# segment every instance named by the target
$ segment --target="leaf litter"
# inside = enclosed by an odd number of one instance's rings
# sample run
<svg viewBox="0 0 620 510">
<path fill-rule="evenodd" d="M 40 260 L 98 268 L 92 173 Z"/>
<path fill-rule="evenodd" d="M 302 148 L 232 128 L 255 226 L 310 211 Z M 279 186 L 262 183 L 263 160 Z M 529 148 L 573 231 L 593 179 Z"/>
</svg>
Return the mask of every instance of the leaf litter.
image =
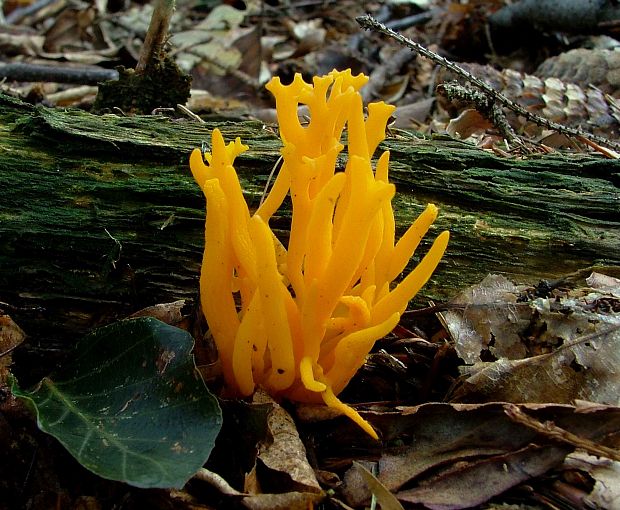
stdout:
<svg viewBox="0 0 620 510">
<path fill-rule="evenodd" d="M 465 306 L 462 310 L 447 312 L 444 317 L 455 342 L 456 351 L 470 365 L 462 369 L 466 376 L 449 396 L 453 401 L 490 400 L 513 402 L 541 402 L 570 403 L 578 399 L 613 405 L 620 405 L 620 315 L 615 311 L 620 305 L 616 287 L 606 291 L 591 287 L 554 291 L 551 295 L 524 301 L 519 289 L 501 276 L 491 275 L 478 285 L 463 292 L 454 302 Z M 596 284 L 598 277 L 595 273 L 589 282 Z M 495 361 L 484 361 L 491 356 Z"/>
<path fill-rule="evenodd" d="M 215 452 L 207 466 L 226 477 L 219 493 L 223 507 L 240 503 L 247 508 L 307 508 L 324 494 L 316 491 L 318 480 L 332 495 L 325 508 L 370 505 L 373 490 L 379 503 L 389 508 L 376 483 L 365 481 L 352 461 L 364 461 L 378 481 L 404 505 L 422 505 L 428 508 L 469 508 L 500 496 L 534 505 L 547 505 L 549 499 L 567 501 L 568 486 L 575 497 L 566 508 L 617 507 L 619 478 L 616 461 L 583 453 L 586 442 L 572 445 L 509 418 L 505 402 L 515 402 L 530 419 L 609 448 L 618 448 L 618 310 L 619 280 L 595 272 L 581 289 L 516 286 L 496 274 L 453 300 L 442 314 L 445 330 L 431 317 L 418 330 L 405 322 L 399 334 L 382 341 L 346 392 L 382 435 L 383 444 L 373 444 L 323 408 L 283 408 L 274 402 L 224 403 L 228 410 L 221 439 L 225 454 Z M 243 10 L 222 4 L 205 10 L 181 1 L 172 23 L 172 53 L 195 77 L 192 110 L 267 115 L 269 106 L 258 89 L 271 75 L 318 74 L 339 66 L 370 73 L 369 99 L 397 102 L 396 127 L 465 134 L 481 144 L 492 129 L 461 106 L 449 105 L 432 93 L 437 78 L 434 66 L 409 52 L 384 45 L 375 34 L 362 37 L 352 18 L 364 12 L 359 2 L 343 2 L 299 7 L 247 1 Z M 96 2 L 96 6 L 56 2 L 40 12 L 12 18 L 16 24 L 0 31 L 2 53 L 35 62 L 112 66 L 136 60 L 152 6 L 132 3 L 118 13 L 112 3 Z M 503 73 L 503 83 L 561 120 L 577 111 L 587 119 L 607 119 L 595 128 L 613 133 L 619 117 L 611 98 L 619 96 L 613 80 L 613 52 L 605 53 L 592 38 L 593 49 L 584 49 L 578 60 L 565 56 L 539 68 L 513 55 L 513 67 L 532 73 Z M 470 2 L 387 2 L 383 14 L 388 21 L 401 21 L 410 15 L 427 14 L 426 21 L 403 28 L 412 37 L 465 59 L 478 53 L 485 16 L 504 7 L 504 1 Z M 580 97 L 577 90 L 546 78 L 580 76 L 594 58 L 605 61 L 597 85 L 605 94 Z M 171 500 L 182 509 L 208 501 L 199 482 L 193 479 L 183 491 L 171 491 Z M 33 101 L 48 100 L 67 85 L 10 83 L 4 89 L 26 95 L 34 90 Z M 144 312 L 191 329 L 179 305 Z M 67 96 L 66 103 L 88 107 L 93 98 L 92 87 Z M 13 344 L 15 336 L 2 328 L 0 338 Z M 481 68 L 486 77 L 495 77 L 489 64 Z M 565 103 L 560 91 L 570 89 L 571 100 Z M 590 483 L 578 483 L 576 474 L 590 477 Z M 17 404 L 4 400 L 2 410 Z"/>
<path fill-rule="evenodd" d="M 574 451 L 594 451 L 609 463 L 620 443 L 620 408 L 608 398 L 614 391 L 605 389 L 609 383 L 593 384 L 596 378 L 608 377 L 611 364 L 596 364 L 596 352 L 580 351 L 583 340 L 571 341 L 587 323 L 596 328 L 600 321 L 605 325 L 614 314 L 599 310 L 602 305 L 614 307 L 614 281 L 594 273 L 588 281 L 592 287 L 557 290 L 566 298 L 557 300 L 557 307 L 572 306 L 574 311 L 555 316 L 540 305 L 552 297 L 532 297 L 533 287 L 518 287 L 493 274 L 478 286 L 465 292 L 471 298 L 457 297 L 450 305 L 457 305 L 456 318 L 448 315 L 445 322 L 452 333 L 454 321 L 469 319 L 468 329 L 478 333 L 478 344 L 470 343 L 468 352 L 455 337 L 463 356 L 474 353 L 478 356 L 490 347 L 497 360 L 486 365 L 510 361 L 505 370 L 517 388 L 531 386 L 541 389 L 501 396 L 492 391 L 483 395 L 469 374 L 470 367 L 486 366 L 480 361 L 462 369 L 470 391 L 478 403 L 456 403 L 456 393 L 450 394 L 454 402 L 407 406 L 384 402 L 367 403 L 358 409 L 381 432 L 382 446 L 374 444 L 347 423 L 321 407 L 299 406 L 296 410 L 298 425 L 322 481 L 329 472 L 337 497 L 353 508 L 363 507 L 382 491 L 376 482 L 393 494 L 403 504 L 420 504 L 427 508 L 474 508 L 503 494 L 518 494 L 519 488 L 544 483 L 561 473 L 566 457 Z M 549 379 L 524 379 L 517 369 L 529 359 L 550 359 L 561 356 L 552 349 L 564 350 L 588 367 L 589 376 L 562 388 L 557 381 L 558 373 L 547 369 Z M 373 471 L 377 481 L 369 483 L 358 467 L 351 464 L 357 458 Z M 531 323 L 547 320 L 552 325 L 533 339 Z M 542 350 L 551 351 L 521 360 L 512 360 L 502 356 L 519 354 L 523 356 Z M 527 417 L 525 423 L 514 418 L 514 406 L 502 402 L 519 402 L 518 410 Z M 563 397 L 553 400 L 543 389 L 546 384 Z M 506 322 L 506 314 L 512 315 L 511 327 L 494 327 Z M 528 494 L 531 504 L 542 501 L 538 494 Z M 524 306 L 518 321 L 514 306 Z M 563 326 L 562 317 L 574 318 Z M 563 345 L 558 347 L 557 337 L 561 334 Z M 392 345 L 403 345 L 401 338 Z M 461 401 L 475 400 L 464 396 Z"/>
<path fill-rule="evenodd" d="M 620 64 L 614 49 L 618 47 L 613 28 L 603 35 L 584 34 L 583 48 L 574 48 L 575 42 L 535 33 L 527 43 L 531 56 L 514 50 L 514 36 L 506 37 L 510 31 L 492 24 L 521 18 L 505 14 L 512 9 L 501 0 L 406 2 L 386 2 L 382 5 L 367 5 L 359 1 L 294 3 L 277 1 L 200 2 L 178 1 L 170 24 L 169 54 L 194 78 L 192 97 L 187 106 L 196 112 L 262 117 L 271 105 L 260 89 L 275 73 L 285 78 L 299 72 L 306 76 L 325 74 L 334 68 L 365 72 L 371 79 L 364 100 L 383 100 L 398 105 L 396 127 L 413 128 L 429 133 L 436 131 L 466 138 L 484 147 L 490 140 L 499 141 L 496 126 L 475 114 L 468 102 L 450 100 L 434 92 L 437 85 L 453 79 L 430 62 L 405 49 L 386 43 L 375 34 L 361 34 L 355 18 L 368 10 L 395 29 L 434 50 L 447 53 L 477 76 L 481 76 L 505 95 L 534 112 L 543 111 L 552 120 L 614 137 L 620 124 L 617 71 Z M 93 91 L 65 84 L 52 70 L 75 66 L 87 69 L 112 69 L 119 65 L 134 68 L 153 8 L 149 3 L 131 2 L 121 5 L 115 2 L 72 3 L 61 1 L 30 9 L 26 2 L 4 4 L 8 25 L 0 31 L 0 52 L 21 65 L 40 63 L 50 66 L 50 78 L 45 84 L 9 83 L 4 88 L 37 101 L 63 101 L 86 107 L 93 104 Z M 549 145 L 567 146 L 566 137 L 556 137 L 513 115 L 514 129 Z M 76 91 L 56 98 L 70 86 Z M 594 19 L 599 14 L 590 12 L 587 19 Z"/>
<path fill-rule="evenodd" d="M 431 341 L 416 336 L 403 323 L 395 336 L 382 341 L 351 385 L 360 402 L 358 409 L 381 434 L 382 444 L 374 443 L 352 424 L 321 406 L 299 406 L 288 411 L 265 395 L 257 394 L 253 403 L 222 401 L 225 414 L 223 429 L 207 467 L 212 475 L 198 474 L 196 480 L 183 491 L 170 492 L 172 500 L 200 501 L 197 481 L 204 480 L 226 501 L 236 501 L 246 508 L 305 508 L 324 499 L 329 488 L 333 506 L 339 501 L 356 509 L 386 497 L 381 485 L 403 505 L 414 504 L 435 509 L 474 508 L 503 495 L 540 503 L 542 496 L 535 491 L 525 498 L 519 490 L 531 486 L 565 495 L 565 487 L 550 481 L 569 469 L 590 475 L 594 483 L 580 495 L 585 502 L 614 501 L 617 470 L 606 449 L 617 451 L 620 440 L 620 408 L 617 404 L 616 348 L 619 286 L 617 279 L 594 272 L 586 281 L 588 286 L 573 288 L 543 284 L 536 287 L 518 286 L 495 274 L 452 299 L 443 313 L 444 334 L 439 330 Z M 405 405 L 414 395 L 374 403 L 362 397 L 375 382 L 417 385 L 412 382 L 407 359 L 432 364 L 444 343 L 454 341 L 453 349 L 468 365 L 461 363 L 450 390 L 444 396 L 452 402 Z M 148 308 L 135 316 L 153 316 L 190 329 L 181 301 Z M 596 453 L 600 466 L 569 461 L 574 451 Z M 352 462 L 363 460 L 377 481 L 369 481 Z M 514 418 L 514 409 L 504 402 L 518 402 L 517 410 L 527 417 L 525 423 Z"/>
</svg>

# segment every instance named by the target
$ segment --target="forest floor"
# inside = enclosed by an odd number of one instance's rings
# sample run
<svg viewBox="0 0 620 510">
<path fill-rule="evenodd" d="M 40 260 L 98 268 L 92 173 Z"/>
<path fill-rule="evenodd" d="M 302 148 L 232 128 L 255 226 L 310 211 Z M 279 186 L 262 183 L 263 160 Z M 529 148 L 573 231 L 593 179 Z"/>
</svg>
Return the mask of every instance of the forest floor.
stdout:
<svg viewBox="0 0 620 510">
<path fill-rule="evenodd" d="M 590 272 L 520 286 L 495 273 L 443 303 L 425 303 L 405 313 L 395 330 L 376 344 L 366 362 L 339 397 L 352 405 L 380 432 L 381 442 L 374 441 L 346 418 L 333 416 L 323 406 L 280 404 L 260 392 L 251 400 L 219 399 L 224 423 L 206 466 L 181 488 L 141 488 L 95 475 L 66 450 L 57 439 L 41 431 L 27 403 L 11 393 L 11 354 L 20 348 L 27 326 L 10 320 L 10 303 L 0 303 L 0 509 L 75 509 L 374 508 L 540 508 L 559 509 L 620 508 L 620 348 L 620 271 L 612 267 L 605 274 Z M 191 96 L 181 109 L 175 101 L 141 113 L 179 117 L 197 115 L 209 119 L 257 119 L 267 124 L 276 123 L 276 110 L 265 85 L 275 75 L 288 84 L 298 72 L 307 80 L 339 68 L 369 76 L 362 93 L 365 103 L 383 101 L 397 106 L 389 127 L 412 130 L 431 136 L 452 136 L 500 157 L 516 158 L 556 153 L 616 158 L 620 108 L 620 49 L 617 6 L 588 13 L 591 2 L 566 2 L 562 16 L 547 2 L 488 0 L 419 0 L 384 2 L 254 0 L 250 1 L 178 0 L 169 27 L 165 53 L 191 78 Z M 117 65 L 131 70 L 137 66 L 155 5 L 133 1 L 6 0 L 3 4 L 5 23 L 0 26 L 1 92 L 41 106 L 90 110 L 95 104 L 100 80 L 118 78 Z M 408 38 L 459 65 L 527 111 L 582 133 L 576 137 L 508 108 L 494 115 L 463 78 L 378 32 L 362 30 L 355 18 L 367 13 Z M 196 310 L 175 311 L 190 333 L 199 330 Z M 136 111 L 98 103 L 100 113 L 130 115 Z M 447 85 L 455 78 L 462 91 L 450 94 Z"/>
</svg>

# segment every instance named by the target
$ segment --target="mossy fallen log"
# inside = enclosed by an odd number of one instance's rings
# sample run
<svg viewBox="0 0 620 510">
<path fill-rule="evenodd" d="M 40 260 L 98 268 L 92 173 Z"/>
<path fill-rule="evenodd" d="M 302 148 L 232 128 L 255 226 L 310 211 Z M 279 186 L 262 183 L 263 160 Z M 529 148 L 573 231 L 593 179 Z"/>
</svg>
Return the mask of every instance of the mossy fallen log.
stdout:
<svg viewBox="0 0 620 510">
<path fill-rule="evenodd" d="M 64 348 L 86 330 L 155 303 L 195 298 L 203 246 L 205 201 L 186 164 L 191 150 L 210 140 L 210 131 L 217 125 L 228 140 L 239 135 L 251 149 L 239 158 L 237 167 L 250 205 L 256 205 L 279 154 L 279 140 L 274 129 L 255 121 L 210 121 L 205 124 L 154 116 L 125 117 L 114 115 L 95 116 L 81 111 L 34 107 L 0 95 L 0 303 L 30 336 L 30 349 L 42 355 Z M 427 238 L 431 239 L 441 230 L 448 228 L 452 234 L 447 254 L 423 295 L 443 298 L 495 271 L 522 282 L 551 278 L 593 265 L 620 265 L 620 161 L 573 154 L 507 159 L 454 140 L 427 140 L 399 130 L 381 146 L 391 150 L 391 177 L 399 189 L 394 203 L 399 227 L 405 229 L 429 201 L 440 206 L 440 217 Z M 285 237 L 289 219 L 285 210 L 272 223 Z"/>
</svg>

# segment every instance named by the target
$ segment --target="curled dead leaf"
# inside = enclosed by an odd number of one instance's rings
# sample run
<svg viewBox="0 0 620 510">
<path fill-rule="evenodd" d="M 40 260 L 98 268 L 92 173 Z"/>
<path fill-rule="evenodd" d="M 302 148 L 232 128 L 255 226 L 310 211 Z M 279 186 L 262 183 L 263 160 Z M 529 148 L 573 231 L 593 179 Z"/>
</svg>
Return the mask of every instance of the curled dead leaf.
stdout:
<svg viewBox="0 0 620 510">
<path fill-rule="evenodd" d="M 8 373 L 8 368 L 12 361 L 11 352 L 24 341 L 26 336 L 23 330 L 13 321 L 9 315 L 0 314 L 0 387 L 5 386 Z"/>
</svg>

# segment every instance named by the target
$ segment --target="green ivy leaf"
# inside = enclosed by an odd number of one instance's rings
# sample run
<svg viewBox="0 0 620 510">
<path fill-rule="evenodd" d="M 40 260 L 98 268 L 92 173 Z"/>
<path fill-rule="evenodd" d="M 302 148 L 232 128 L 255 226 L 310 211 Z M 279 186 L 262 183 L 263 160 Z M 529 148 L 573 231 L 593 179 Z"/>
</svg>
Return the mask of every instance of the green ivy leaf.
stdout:
<svg viewBox="0 0 620 510">
<path fill-rule="evenodd" d="M 33 392 L 20 390 L 14 380 L 12 390 L 15 395 L 28 401 L 35 409 L 40 429 L 56 437 L 82 465 L 102 477 L 120 481 L 142 488 L 167 487 L 180 488 L 206 462 L 221 427 L 221 411 L 215 397 L 210 394 L 196 370 L 191 352 L 193 340 L 189 333 L 152 318 L 138 318 L 124 320 L 96 330 L 79 342 L 73 360 L 54 377 L 43 379 Z"/>
</svg>

